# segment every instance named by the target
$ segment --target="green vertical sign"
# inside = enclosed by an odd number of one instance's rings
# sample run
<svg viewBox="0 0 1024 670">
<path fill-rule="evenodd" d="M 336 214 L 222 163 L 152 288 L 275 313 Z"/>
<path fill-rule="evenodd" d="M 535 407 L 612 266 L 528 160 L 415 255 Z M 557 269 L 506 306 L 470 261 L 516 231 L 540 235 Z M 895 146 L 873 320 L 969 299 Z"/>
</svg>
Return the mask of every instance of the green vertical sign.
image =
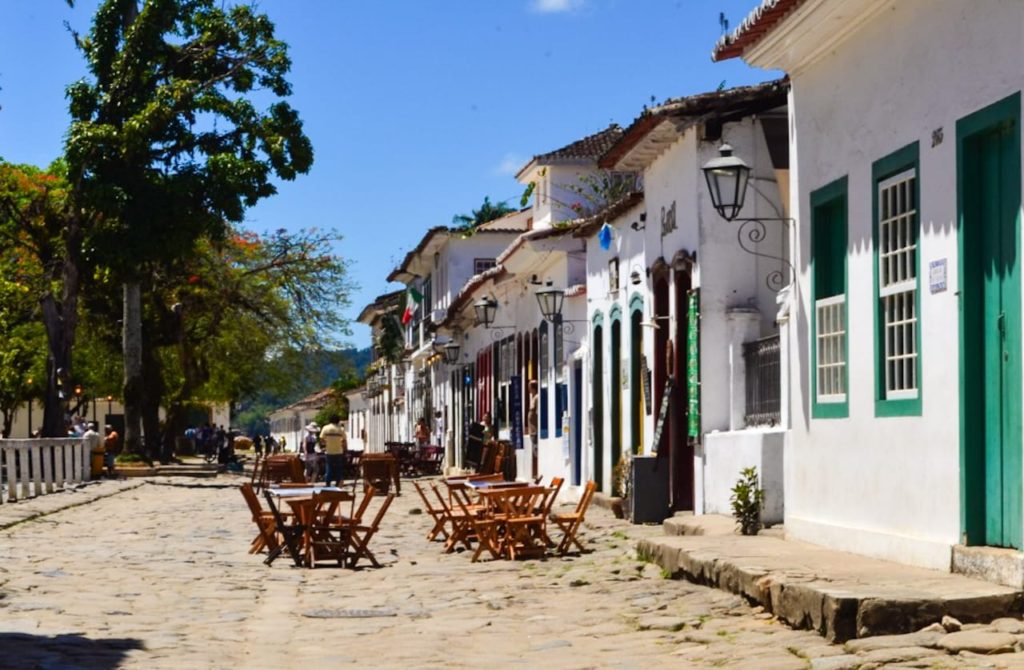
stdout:
<svg viewBox="0 0 1024 670">
<path fill-rule="evenodd" d="M 687 362 L 688 436 L 697 440 L 700 436 L 700 370 L 699 347 L 699 289 L 692 289 L 687 296 L 688 307 L 687 316 Z"/>
</svg>

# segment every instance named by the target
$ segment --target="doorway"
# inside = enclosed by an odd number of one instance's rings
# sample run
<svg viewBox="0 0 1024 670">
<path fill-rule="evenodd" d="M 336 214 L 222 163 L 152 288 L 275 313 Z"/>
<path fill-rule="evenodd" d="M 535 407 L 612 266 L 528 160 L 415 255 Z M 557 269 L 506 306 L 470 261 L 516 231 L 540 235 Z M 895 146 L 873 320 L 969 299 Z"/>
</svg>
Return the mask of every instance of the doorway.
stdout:
<svg viewBox="0 0 1024 670">
<path fill-rule="evenodd" d="M 1022 548 L 1021 298 L 1019 251 L 1020 245 L 1021 172 L 1020 161 L 1020 98 L 1018 93 L 957 122 L 957 158 L 961 288 L 961 428 L 963 536 L 966 544 Z"/>
<path fill-rule="evenodd" d="M 621 370 L 622 364 L 621 351 L 622 335 L 621 314 L 612 314 L 610 342 L 610 403 L 609 408 L 611 425 L 610 429 L 611 445 L 610 452 L 612 473 L 619 463 L 621 457 L 623 437 L 622 432 L 622 379 Z"/>
<path fill-rule="evenodd" d="M 636 302 L 639 306 L 631 309 L 630 318 L 630 439 L 628 446 L 634 454 L 643 454 L 644 427 L 643 423 L 644 419 L 645 402 L 651 402 L 643 394 L 644 382 L 642 378 L 643 370 L 641 363 L 643 355 L 643 329 L 642 325 L 643 313 L 642 302 Z"/>
<path fill-rule="evenodd" d="M 689 333 L 689 292 L 691 288 L 690 264 L 676 264 L 674 272 L 675 304 L 675 337 L 673 362 L 674 366 L 675 384 L 672 390 L 672 410 L 669 417 L 670 509 L 674 511 L 692 511 L 694 507 L 694 446 L 688 438 L 689 410 L 688 381 L 685 377 L 687 345 Z"/>
</svg>

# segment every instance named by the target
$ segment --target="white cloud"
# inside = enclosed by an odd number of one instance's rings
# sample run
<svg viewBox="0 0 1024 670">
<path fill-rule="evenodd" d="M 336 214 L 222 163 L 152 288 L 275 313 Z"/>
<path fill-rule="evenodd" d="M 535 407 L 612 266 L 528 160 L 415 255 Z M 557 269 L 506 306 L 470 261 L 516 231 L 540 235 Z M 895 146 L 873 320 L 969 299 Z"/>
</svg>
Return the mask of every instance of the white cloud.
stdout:
<svg viewBox="0 0 1024 670">
<path fill-rule="evenodd" d="M 521 157 L 512 153 L 505 155 L 493 169 L 494 175 L 505 176 L 513 176 L 524 166 L 527 161 Z"/>
<path fill-rule="evenodd" d="M 580 9 L 586 0 L 532 0 L 530 6 L 532 11 L 540 13 L 550 13 L 571 12 Z"/>
</svg>

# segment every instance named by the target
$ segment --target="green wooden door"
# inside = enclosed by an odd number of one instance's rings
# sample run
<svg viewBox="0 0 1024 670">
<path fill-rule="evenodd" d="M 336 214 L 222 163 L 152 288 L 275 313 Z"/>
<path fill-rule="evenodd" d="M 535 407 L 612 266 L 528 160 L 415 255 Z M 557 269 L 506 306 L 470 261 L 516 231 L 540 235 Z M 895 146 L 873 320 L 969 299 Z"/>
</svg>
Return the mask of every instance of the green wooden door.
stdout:
<svg viewBox="0 0 1024 670">
<path fill-rule="evenodd" d="M 593 347 L 592 351 L 593 371 L 591 404 L 592 408 L 591 416 L 593 436 L 593 478 L 600 490 L 605 492 L 604 481 L 604 406 L 603 380 L 604 374 L 603 325 L 595 325 L 593 331 Z"/>
<path fill-rule="evenodd" d="M 986 109 L 958 124 L 963 294 L 962 299 L 963 336 L 962 371 L 964 378 L 962 402 L 965 532 L 967 543 L 1022 548 L 1021 312 L 1020 255 L 1020 157 L 1019 120 L 1012 115 L 992 118 Z"/>
</svg>

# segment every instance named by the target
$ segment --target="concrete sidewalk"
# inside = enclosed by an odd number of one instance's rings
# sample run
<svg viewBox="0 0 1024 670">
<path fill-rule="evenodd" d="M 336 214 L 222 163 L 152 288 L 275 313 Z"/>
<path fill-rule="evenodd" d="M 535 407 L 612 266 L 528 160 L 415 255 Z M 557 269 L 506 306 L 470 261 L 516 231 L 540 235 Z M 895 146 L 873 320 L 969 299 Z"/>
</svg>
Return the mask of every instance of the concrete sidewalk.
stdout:
<svg viewBox="0 0 1024 670">
<path fill-rule="evenodd" d="M 988 622 L 1001 617 L 1019 616 L 1024 604 L 1024 594 L 1019 590 L 954 574 L 902 565 L 770 536 L 741 536 L 728 531 L 720 517 L 702 525 L 695 516 L 685 521 L 674 520 L 674 533 L 683 524 L 706 529 L 707 534 L 676 535 L 641 539 L 637 546 L 640 557 L 658 564 L 667 574 L 742 595 L 794 627 L 815 630 L 831 641 L 845 641 L 853 638 L 914 632 L 939 621 L 947 614 L 963 622 Z"/>
</svg>

